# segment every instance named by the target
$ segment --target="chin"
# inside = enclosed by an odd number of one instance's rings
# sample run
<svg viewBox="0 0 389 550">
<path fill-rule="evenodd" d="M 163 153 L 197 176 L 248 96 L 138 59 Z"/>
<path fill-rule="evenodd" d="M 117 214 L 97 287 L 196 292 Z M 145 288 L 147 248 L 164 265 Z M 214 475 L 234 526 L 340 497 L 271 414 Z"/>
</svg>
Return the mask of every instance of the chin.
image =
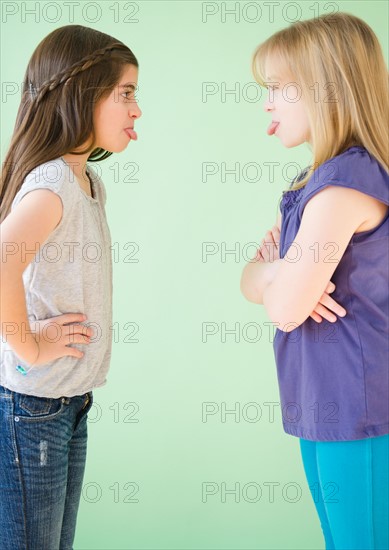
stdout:
<svg viewBox="0 0 389 550">
<path fill-rule="evenodd" d="M 284 141 L 283 144 L 286 148 L 293 148 L 298 146 L 304 143 L 305 143 L 306 140 L 302 139 L 298 139 L 300 140 L 289 141 L 285 143 Z"/>
<path fill-rule="evenodd" d="M 112 153 L 119 153 L 123 151 L 127 148 L 128 144 L 128 143 L 123 145 L 118 145 L 114 146 L 112 145 L 104 148 L 106 150 Z"/>
</svg>

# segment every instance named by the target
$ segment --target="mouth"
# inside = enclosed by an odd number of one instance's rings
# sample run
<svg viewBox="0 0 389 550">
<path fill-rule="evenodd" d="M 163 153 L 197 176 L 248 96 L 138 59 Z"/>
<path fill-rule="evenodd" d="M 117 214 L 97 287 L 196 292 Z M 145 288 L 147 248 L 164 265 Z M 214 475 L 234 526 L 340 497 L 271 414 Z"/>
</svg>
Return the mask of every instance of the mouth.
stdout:
<svg viewBox="0 0 389 550">
<path fill-rule="evenodd" d="M 129 127 L 127 128 L 124 129 L 124 130 L 128 137 L 133 140 L 137 140 L 138 139 L 137 134 L 133 128 Z"/>
</svg>

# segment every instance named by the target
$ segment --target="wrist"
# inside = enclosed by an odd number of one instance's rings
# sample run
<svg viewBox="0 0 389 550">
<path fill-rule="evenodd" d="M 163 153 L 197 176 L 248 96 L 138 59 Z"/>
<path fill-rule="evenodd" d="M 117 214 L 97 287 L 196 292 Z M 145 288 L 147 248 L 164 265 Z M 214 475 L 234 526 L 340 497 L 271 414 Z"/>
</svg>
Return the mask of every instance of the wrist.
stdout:
<svg viewBox="0 0 389 550">
<path fill-rule="evenodd" d="M 29 368 L 26 370 L 24 366 L 20 365 L 17 365 L 16 368 L 17 371 L 24 375 L 27 375 L 28 373 L 33 367 L 37 361 L 40 353 L 40 349 L 39 344 L 36 340 L 35 342 L 36 346 L 36 352 L 35 357 L 33 362 L 27 361 Z"/>
<path fill-rule="evenodd" d="M 31 363 L 30 364 L 31 367 L 36 363 L 39 357 L 40 353 L 40 347 L 38 342 L 36 340 L 36 354 L 33 362 Z"/>
<path fill-rule="evenodd" d="M 24 353 L 18 353 L 19 358 L 23 361 L 23 363 L 29 366 L 31 366 L 35 364 L 38 359 L 40 352 L 40 348 L 38 342 L 35 338 L 32 338 L 32 342 L 25 346 Z"/>
</svg>

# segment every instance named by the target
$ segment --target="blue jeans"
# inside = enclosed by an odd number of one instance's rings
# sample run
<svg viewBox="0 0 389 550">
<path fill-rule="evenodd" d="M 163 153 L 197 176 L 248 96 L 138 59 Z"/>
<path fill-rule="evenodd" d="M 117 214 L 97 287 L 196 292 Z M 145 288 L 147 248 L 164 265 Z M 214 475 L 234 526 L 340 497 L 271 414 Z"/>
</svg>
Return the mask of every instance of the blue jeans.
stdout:
<svg viewBox="0 0 389 550">
<path fill-rule="evenodd" d="M 358 440 L 319 442 L 300 439 L 300 446 L 305 471 L 309 486 L 321 524 L 327 550 L 387 550 L 389 546 L 389 435 Z"/>
<path fill-rule="evenodd" d="M 32 396 L 14 392 L 0 385 L 0 550 L 72 550 L 86 460 L 87 442 L 87 414 L 93 404 L 93 393 L 89 392 L 83 395 L 71 397 L 63 397 L 55 399 Z"/>
</svg>

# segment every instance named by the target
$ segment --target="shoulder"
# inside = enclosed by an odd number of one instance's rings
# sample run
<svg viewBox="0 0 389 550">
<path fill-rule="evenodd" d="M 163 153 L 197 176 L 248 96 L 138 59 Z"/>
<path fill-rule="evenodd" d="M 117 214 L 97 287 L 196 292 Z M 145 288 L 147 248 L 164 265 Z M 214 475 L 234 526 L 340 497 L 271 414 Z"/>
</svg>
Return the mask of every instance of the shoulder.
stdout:
<svg viewBox="0 0 389 550">
<path fill-rule="evenodd" d="M 46 190 L 51 191 L 60 197 L 63 205 L 68 207 L 73 203 L 75 194 L 72 188 L 72 179 L 69 173 L 69 168 L 60 157 L 53 160 L 47 161 L 35 167 L 28 173 L 24 179 L 21 187 L 15 196 L 12 205 L 12 209 L 20 202 L 23 197 L 32 191 L 39 190 Z"/>
<path fill-rule="evenodd" d="M 25 177 L 25 185 L 42 185 L 56 190 L 60 190 L 70 178 L 69 167 L 63 162 L 61 158 L 58 158 L 53 160 L 47 161 L 37 166 Z"/>
<path fill-rule="evenodd" d="M 326 161 L 314 171 L 309 181 L 318 182 L 324 181 L 330 179 L 334 181 L 353 180 L 355 176 L 360 177 L 361 173 L 367 170 L 374 170 L 378 174 L 387 175 L 385 171 L 378 161 L 371 155 L 365 147 L 359 146 L 352 146 L 344 151 L 340 154 Z"/>
<path fill-rule="evenodd" d="M 300 209 L 300 217 L 307 203 L 318 193 L 322 191 L 329 186 L 343 188 L 343 191 L 332 191 L 333 194 L 337 193 L 339 197 L 343 197 L 346 199 L 352 195 L 344 190 L 347 188 L 362 193 L 366 197 L 368 195 L 388 205 L 389 203 L 389 175 L 381 164 L 363 147 L 357 146 L 353 146 L 339 155 L 328 160 L 321 165 L 313 172 L 304 189 L 299 207 Z M 357 197 L 357 193 L 352 194 Z"/>
</svg>

